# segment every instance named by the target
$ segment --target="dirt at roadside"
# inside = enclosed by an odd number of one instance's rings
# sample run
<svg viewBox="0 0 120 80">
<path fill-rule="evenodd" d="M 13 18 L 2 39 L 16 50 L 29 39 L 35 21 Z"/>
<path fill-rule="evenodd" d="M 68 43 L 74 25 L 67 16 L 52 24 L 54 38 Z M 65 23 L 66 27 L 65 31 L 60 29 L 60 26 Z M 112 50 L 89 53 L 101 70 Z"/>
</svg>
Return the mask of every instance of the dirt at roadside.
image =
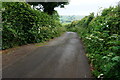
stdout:
<svg viewBox="0 0 120 80">
<path fill-rule="evenodd" d="M 25 56 L 26 56 L 36 49 L 36 48 L 40 47 L 35 45 L 37 44 L 27 44 L 29 45 L 25 45 L 18 47 L 5 50 L 2 51 L 2 66 L 3 68 L 8 66 L 9 64 L 10 63 L 16 62 L 15 61 L 20 59 Z"/>
</svg>

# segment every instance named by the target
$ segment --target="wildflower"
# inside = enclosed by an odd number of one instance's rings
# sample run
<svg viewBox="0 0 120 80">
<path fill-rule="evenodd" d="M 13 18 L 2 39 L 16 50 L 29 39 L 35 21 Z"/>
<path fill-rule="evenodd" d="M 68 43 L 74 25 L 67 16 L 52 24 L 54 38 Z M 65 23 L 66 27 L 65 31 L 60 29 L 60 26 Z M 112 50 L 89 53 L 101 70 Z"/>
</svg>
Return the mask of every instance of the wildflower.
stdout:
<svg viewBox="0 0 120 80">
<path fill-rule="evenodd" d="M 51 28 L 51 25 L 49 25 L 49 28 Z"/>
<path fill-rule="evenodd" d="M 91 40 L 91 38 L 87 37 L 85 38 Z"/>
<path fill-rule="evenodd" d="M 40 31 L 40 27 L 38 30 Z"/>
<path fill-rule="evenodd" d="M 103 78 L 103 76 L 105 75 L 101 74 L 96 78 Z"/>
<path fill-rule="evenodd" d="M 90 37 L 93 37 L 93 34 L 91 34 Z"/>
<path fill-rule="evenodd" d="M 5 8 L 2 8 L 1 11 L 5 11 Z"/>
<path fill-rule="evenodd" d="M 107 28 L 109 25 L 106 25 Z"/>
<path fill-rule="evenodd" d="M 105 39 L 100 39 L 98 40 L 103 41 Z"/>
<path fill-rule="evenodd" d="M 97 39 L 98 39 L 98 36 L 93 37 Z"/>
</svg>

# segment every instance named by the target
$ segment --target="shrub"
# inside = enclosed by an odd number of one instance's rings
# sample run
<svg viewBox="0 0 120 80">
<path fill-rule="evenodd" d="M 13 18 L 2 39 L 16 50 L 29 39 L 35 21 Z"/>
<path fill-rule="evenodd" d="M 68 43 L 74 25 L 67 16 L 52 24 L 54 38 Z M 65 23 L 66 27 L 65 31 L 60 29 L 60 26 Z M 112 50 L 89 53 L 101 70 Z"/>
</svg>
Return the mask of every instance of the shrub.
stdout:
<svg viewBox="0 0 120 80">
<path fill-rule="evenodd" d="M 73 30 L 79 34 L 83 41 L 86 48 L 87 53 L 88 57 L 89 58 L 91 63 L 94 67 L 95 68 L 92 73 L 93 73 L 93 75 L 97 77 L 98 76 L 101 74 L 103 74 L 105 78 L 120 78 L 120 69 L 119 71 L 120 63 L 120 53 L 119 55 L 120 47 L 120 21 L 119 23 L 120 18 L 117 17 L 120 17 L 120 11 L 118 10 L 118 6 L 114 7 L 112 7 L 104 9 L 101 14 L 95 17 L 90 18 L 91 14 L 88 16 L 87 16 L 81 20 L 71 25 L 75 25 L 76 27 L 70 25 L 72 24 L 67 25 L 67 27 L 71 26 L 70 29 L 66 28 L 71 31 Z M 87 26 L 86 27 L 82 25 L 86 24 L 87 22 Z"/>
<path fill-rule="evenodd" d="M 2 49 L 10 48 L 15 46 L 20 45 L 31 43 L 42 42 L 46 40 L 50 40 L 48 39 L 53 38 L 57 36 L 59 35 L 57 34 L 61 34 L 63 31 L 56 32 L 58 33 L 55 32 L 58 31 L 59 27 L 62 27 L 58 19 L 56 18 L 59 16 L 55 15 L 58 13 L 51 15 L 49 15 L 45 13 L 31 8 L 32 7 L 28 4 L 23 2 L 12 2 L 6 3 L 8 2 L 3 2 L 3 8 L 5 8 L 5 10 L 3 12 L 2 16 L 3 20 L 2 18 L 3 24 L 3 36 L 2 34 L 3 38 L 3 44 Z"/>
</svg>

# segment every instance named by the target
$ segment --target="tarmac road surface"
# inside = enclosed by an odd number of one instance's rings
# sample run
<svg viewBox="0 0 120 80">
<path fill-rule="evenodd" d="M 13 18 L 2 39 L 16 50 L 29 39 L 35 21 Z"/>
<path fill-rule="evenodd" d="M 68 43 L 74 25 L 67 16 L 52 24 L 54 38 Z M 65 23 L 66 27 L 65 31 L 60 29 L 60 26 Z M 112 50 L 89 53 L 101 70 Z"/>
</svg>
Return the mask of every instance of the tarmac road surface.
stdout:
<svg viewBox="0 0 120 80">
<path fill-rule="evenodd" d="M 49 44 L 38 48 L 32 52 L 28 55 L 22 58 L 14 63 L 13 63 L 7 67 L 3 69 L 3 70 L 2 74 L 3 78 L 91 78 L 91 74 L 90 67 L 88 63 L 87 57 L 86 57 L 84 49 L 82 44 L 81 41 L 76 33 L 72 32 L 66 32 L 61 36 L 54 40 L 48 43 Z"/>
</svg>

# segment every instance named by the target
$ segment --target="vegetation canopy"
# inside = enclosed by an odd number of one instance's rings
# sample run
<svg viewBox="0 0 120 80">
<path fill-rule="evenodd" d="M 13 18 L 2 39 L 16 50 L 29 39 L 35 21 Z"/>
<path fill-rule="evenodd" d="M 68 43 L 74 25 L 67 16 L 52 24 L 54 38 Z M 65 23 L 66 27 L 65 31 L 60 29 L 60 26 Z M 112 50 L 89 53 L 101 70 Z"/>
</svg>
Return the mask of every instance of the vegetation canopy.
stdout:
<svg viewBox="0 0 120 80">
<path fill-rule="evenodd" d="M 32 9 L 30 5 L 23 2 L 12 2 L 6 3 L 8 2 L 3 2 L 3 8 L 6 10 L 4 10 L 2 15 L 3 29 L 2 34 L 3 32 L 2 38 L 3 36 L 3 42 L 2 49 L 5 49 L 10 48 L 15 46 L 20 45 L 31 43 L 36 43 L 45 41 L 58 36 L 63 32 L 66 30 L 64 29 L 60 23 L 59 18 L 59 16 L 55 10 L 52 15 L 48 15 L 47 13 L 42 12 L 38 10 Z"/>
<path fill-rule="evenodd" d="M 105 9 L 100 13 L 97 13 L 100 15 L 95 16 L 94 13 L 89 14 L 91 15 L 86 16 L 80 20 L 74 21 L 69 24 L 65 25 L 61 25 L 58 13 L 53 9 L 58 6 L 65 7 L 63 6 L 69 3 L 67 2 L 27 2 L 29 3 L 22 2 L 5 2 L 1 3 L 0 2 L 0 6 L 1 8 L 1 4 L 3 5 L 1 9 L 0 8 L 0 12 L 2 12 L 2 17 L 3 29 L 0 29 L 0 33 L 2 30 L 2 49 L 6 49 L 26 44 L 43 42 L 54 38 L 55 37 L 60 36 L 63 32 L 68 31 L 77 32 L 80 37 L 84 43 L 87 54 L 86 54 L 90 60 L 90 64 L 93 66 L 92 71 L 93 75 L 96 77 L 100 76 L 98 75 L 103 75 L 104 78 L 120 78 L 120 29 L 120 5 L 114 7 L 110 7 Z M 31 5 L 36 6 L 35 8 L 32 8 Z M 42 9 L 43 11 L 40 10 Z"/>
<path fill-rule="evenodd" d="M 105 79 L 106 78 L 120 78 L 120 53 L 119 55 L 120 47 L 120 15 L 120 11 L 118 6 L 114 7 L 110 7 L 103 10 L 102 13 L 98 13 L 101 15 L 94 16 L 94 13 L 92 13 L 88 16 L 86 16 L 82 19 L 78 21 L 74 21 L 70 24 L 64 26 L 68 29 L 66 30 L 69 31 L 77 32 L 83 41 L 86 48 L 88 58 L 90 59 L 90 63 L 93 65 L 93 69 L 92 71 L 94 75 L 94 76 L 98 77 L 99 75 L 103 75 Z"/>
<path fill-rule="evenodd" d="M 63 6 L 68 4 L 68 2 L 26 2 L 29 4 L 34 6 L 34 9 L 37 5 L 38 6 L 37 9 L 40 10 L 41 10 L 49 14 L 50 15 L 52 15 L 55 10 L 53 9 L 56 7 L 61 6 L 59 7 L 63 8 L 65 7 Z"/>
</svg>

